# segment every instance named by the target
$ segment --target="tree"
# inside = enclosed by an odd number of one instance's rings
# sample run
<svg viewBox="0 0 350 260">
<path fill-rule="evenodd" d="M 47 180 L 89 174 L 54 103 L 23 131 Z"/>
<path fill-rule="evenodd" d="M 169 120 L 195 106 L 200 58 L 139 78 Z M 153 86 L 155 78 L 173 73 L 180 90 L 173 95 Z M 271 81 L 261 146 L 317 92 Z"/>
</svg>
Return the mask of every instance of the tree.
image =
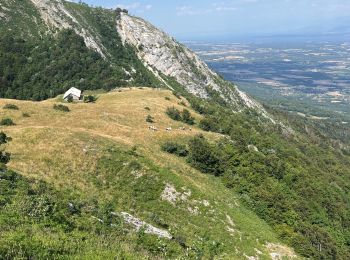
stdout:
<svg viewBox="0 0 350 260">
<path fill-rule="evenodd" d="M 150 123 L 154 123 L 154 117 L 153 117 L 150 115 L 149 114 L 146 118 L 146 122 Z"/>
<path fill-rule="evenodd" d="M 185 109 L 183 109 L 181 116 L 182 120 L 181 121 L 190 125 L 193 125 L 194 123 L 194 116 L 193 118 L 189 110 Z"/>
<path fill-rule="evenodd" d="M 211 146 L 209 142 L 201 135 L 195 137 L 189 141 L 189 151 L 188 162 L 193 166 L 202 172 L 212 174 L 216 176 L 219 176 L 223 174 L 223 171 L 218 154 L 216 153 L 215 148 Z"/>
<path fill-rule="evenodd" d="M 169 107 L 168 109 L 167 107 L 166 113 L 170 118 L 176 121 L 181 121 L 182 117 L 181 119 L 181 114 L 179 110 L 177 108 L 173 107 Z"/>
<path fill-rule="evenodd" d="M 5 126 L 11 126 L 15 125 L 15 124 L 11 118 L 4 118 L 0 121 L 0 125 Z"/>
<path fill-rule="evenodd" d="M 86 97 L 85 95 L 83 99 L 84 103 L 94 103 L 97 99 L 95 96 L 91 95 L 87 95 Z"/>
<path fill-rule="evenodd" d="M 188 151 L 185 145 L 180 144 L 173 142 L 167 142 L 161 145 L 161 149 L 166 152 L 173 154 L 175 154 L 181 157 L 185 157 L 188 155 Z"/>
<path fill-rule="evenodd" d="M 0 167 L 3 168 L 4 168 L 4 164 L 5 166 L 10 160 L 10 153 L 5 152 L 5 150 L 4 145 L 11 141 L 11 138 L 7 136 L 4 132 L 0 132 Z"/>
</svg>

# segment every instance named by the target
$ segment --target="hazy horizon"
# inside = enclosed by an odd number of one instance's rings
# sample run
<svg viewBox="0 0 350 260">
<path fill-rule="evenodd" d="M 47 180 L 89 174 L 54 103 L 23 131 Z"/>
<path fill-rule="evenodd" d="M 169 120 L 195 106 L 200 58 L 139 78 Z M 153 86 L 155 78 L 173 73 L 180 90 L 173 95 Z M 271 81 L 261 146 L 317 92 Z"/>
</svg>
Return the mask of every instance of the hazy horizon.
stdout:
<svg viewBox="0 0 350 260">
<path fill-rule="evenodd" d="M 216 1 L 202 0 L 167 2 L 159 0 L 131 1 L 122 0 L 118 1 L 112 0 L 85 0 L 84 2 L 90 5 L 111 8 L 122 7 L 128 9 L 131 14 L 144 18 L 173 36 L 181 40 L 210 40 L 229 39 L 236 40 L 259 36 L 294 35 L 328 35 L 330 40 L 334 35 L 342 39 L 350 34 L 350 1 L 344 0 L 241 0 Z"/>
</svg>

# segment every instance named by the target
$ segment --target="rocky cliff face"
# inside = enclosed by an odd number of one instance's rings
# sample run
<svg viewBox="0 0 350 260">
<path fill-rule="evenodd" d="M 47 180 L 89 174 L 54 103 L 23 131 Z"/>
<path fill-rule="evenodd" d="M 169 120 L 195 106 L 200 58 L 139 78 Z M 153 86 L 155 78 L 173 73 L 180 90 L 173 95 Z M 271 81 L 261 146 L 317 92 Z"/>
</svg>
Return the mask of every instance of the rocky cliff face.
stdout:
<svg viewBox="0 0 350 260">
<path fill-rule="evenodd" d="M 138 55 L 149 67 L 159 71 L 165 75 L 174 78 L 191 93 L 204 98 L 209 97 L 204 87 L 211 87 L 219 91 L 220 87 L 215 83 L 214 79 L 218 76 L 208 68 L 206 64 L 201 61 L 195 54 L 185 47 L 177 42 L 165 33 L 156 28 L 142 19 L 130 16 L 122 12 L 118 21 L 117 29 L 123 40 L 125 42 L 134 46 L 138 51 Z"/>
<path fill-rule="evenodd" d="M 225 81 L 214 72 L 193 52 L 162 31 L 140 18 L 131 16 L 124 12 L 121 12 L 117 24 L 117 30 L 124 43 L 134 46 L 137 51 L 138 56 L 150 70 L 160 78 L 159 73 L 173 78 L 185 88 L 190 93 L 203 98 L 209 98 L 211 90 L 217 91 L 224 100 L 237 110 L 245 108 L 250 108 L 260 111 L 263 115 L 267 116 L 267 114 L 260 104 L 241 91 L 236 86 Z"/>
<path fill-rule="evenodd" d="M 98 53 L 104 58 L 106 58 L 107 52 L 106 48 L 102 45 L 100 40 L 97 35 L 94 35 L 93 32 L 90 32 L 89 28 L 84 28 L 79 22 L 69 11 L 64 5 L 62 1 L 42 0 L 30 0 L 36 7 L 40 13 L 42 19 L 43 19 L 50 30 L 73 29 L 78 35 L 82 36 L 87 47 L 94 50 Z"/>
</svg>

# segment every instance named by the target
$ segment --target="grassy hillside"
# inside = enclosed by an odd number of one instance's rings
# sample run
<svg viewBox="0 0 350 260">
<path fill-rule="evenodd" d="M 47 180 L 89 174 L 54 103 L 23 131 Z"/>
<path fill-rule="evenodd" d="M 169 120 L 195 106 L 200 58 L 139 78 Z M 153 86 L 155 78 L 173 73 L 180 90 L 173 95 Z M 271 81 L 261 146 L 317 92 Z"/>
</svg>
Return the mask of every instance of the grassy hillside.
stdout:
<svg viewBox="0 0 350 260">
<path fill-rule="evenodd" d="M 182 130 L 183 123 L 171 120 L 165 113 L 166 109 L 173 106 L 182 109 L 187 100 L 180 100 L 168 91 L 145 89 L 123 89 L 119 92 L 100 94 L 96 103 L 68 104 L 70 112 L 62 112 L 53 109 L 53 105 L 60 102 L 60 98 L 39 102 L 0 100 L 1 108 L 9 103 L 16 105 L 18 110 L 0 109 L 1 118 L 11 118 L 16 125 L 0 127 L 12 140 L 6 148 L 13 155 L 8 167 L 21 175 L 10 173 L 0 175 L 2 190 L 0 197 L 0 226 L 2 233 L 0 240 L 0 252 L 5 258 L 38 256 L 44 258 L 61 256 L 111 259 L 117 257 L 136 258 L 213 258 L 240 259 L 255 255 L 262 259 L 269 259 L 272 254 L 292 256 L 293 252 L 288 248 L 281 245 L 271 229 L 253 213 L 242 206 L 237 196 L 225 188 L 219 180 L 209 175 L 204 175 L 186 164 L 185 160 L 161 151 L 160 145 L 169 140 L 176 140 L 184 143 L 200 132 L 212 141 L 221 138 L 218 134 L 206 133 L 197 128 Z M 121 213 L 126 212 L 154 226 L 167 231 L 173 236 L 172 240 L 145 233 L 143 229 L 135 231 L 133 225 L 126 224 Z M 150 131 L 146 122 L 147 114 L 154 117 L 157 132 Z M 197 121 L 202 117 L 190 109 Z M 164 129 L 169 127 L 173 129 L 169 132 Z"/>
</svg>

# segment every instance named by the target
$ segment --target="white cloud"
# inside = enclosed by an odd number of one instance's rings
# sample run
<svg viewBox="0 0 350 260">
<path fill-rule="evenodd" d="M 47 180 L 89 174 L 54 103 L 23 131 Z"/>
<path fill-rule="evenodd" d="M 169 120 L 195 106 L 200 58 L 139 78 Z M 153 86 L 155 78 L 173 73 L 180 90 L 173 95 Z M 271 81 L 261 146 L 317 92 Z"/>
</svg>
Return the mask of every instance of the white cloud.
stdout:
<svg viewBox="0 0 350 260">
<path fill-rule="evenodd" d="M 186 15 L 202 15 L 212 13 L 225 12 L 229 12 L 237 10 L 237 7 L 234 6 L 223 2 L 221 3 L 215 3 L 211 4 L 208 8 L 202 7 L 196 7 L 188 5 L 181 6 L 177 7 L 177 15 L 181 16 Z"/>
<path fill-rule="evenodd" d="M 233 11 L 237 10 L 237 7 L 224 3 L 215 3 L 211 6 L 213 6 L 214 10 L 218 12 Z"/>
<path fill-rule="evenodd" d="M 209 9 L 197 8 L 190 6 L 179 6 L 181 7 L 177 7 L 177 15 L 181 15 L 179 16 L 186 15 L 200 15 L 207 14 L 213 11 Z"/>
</svg>

